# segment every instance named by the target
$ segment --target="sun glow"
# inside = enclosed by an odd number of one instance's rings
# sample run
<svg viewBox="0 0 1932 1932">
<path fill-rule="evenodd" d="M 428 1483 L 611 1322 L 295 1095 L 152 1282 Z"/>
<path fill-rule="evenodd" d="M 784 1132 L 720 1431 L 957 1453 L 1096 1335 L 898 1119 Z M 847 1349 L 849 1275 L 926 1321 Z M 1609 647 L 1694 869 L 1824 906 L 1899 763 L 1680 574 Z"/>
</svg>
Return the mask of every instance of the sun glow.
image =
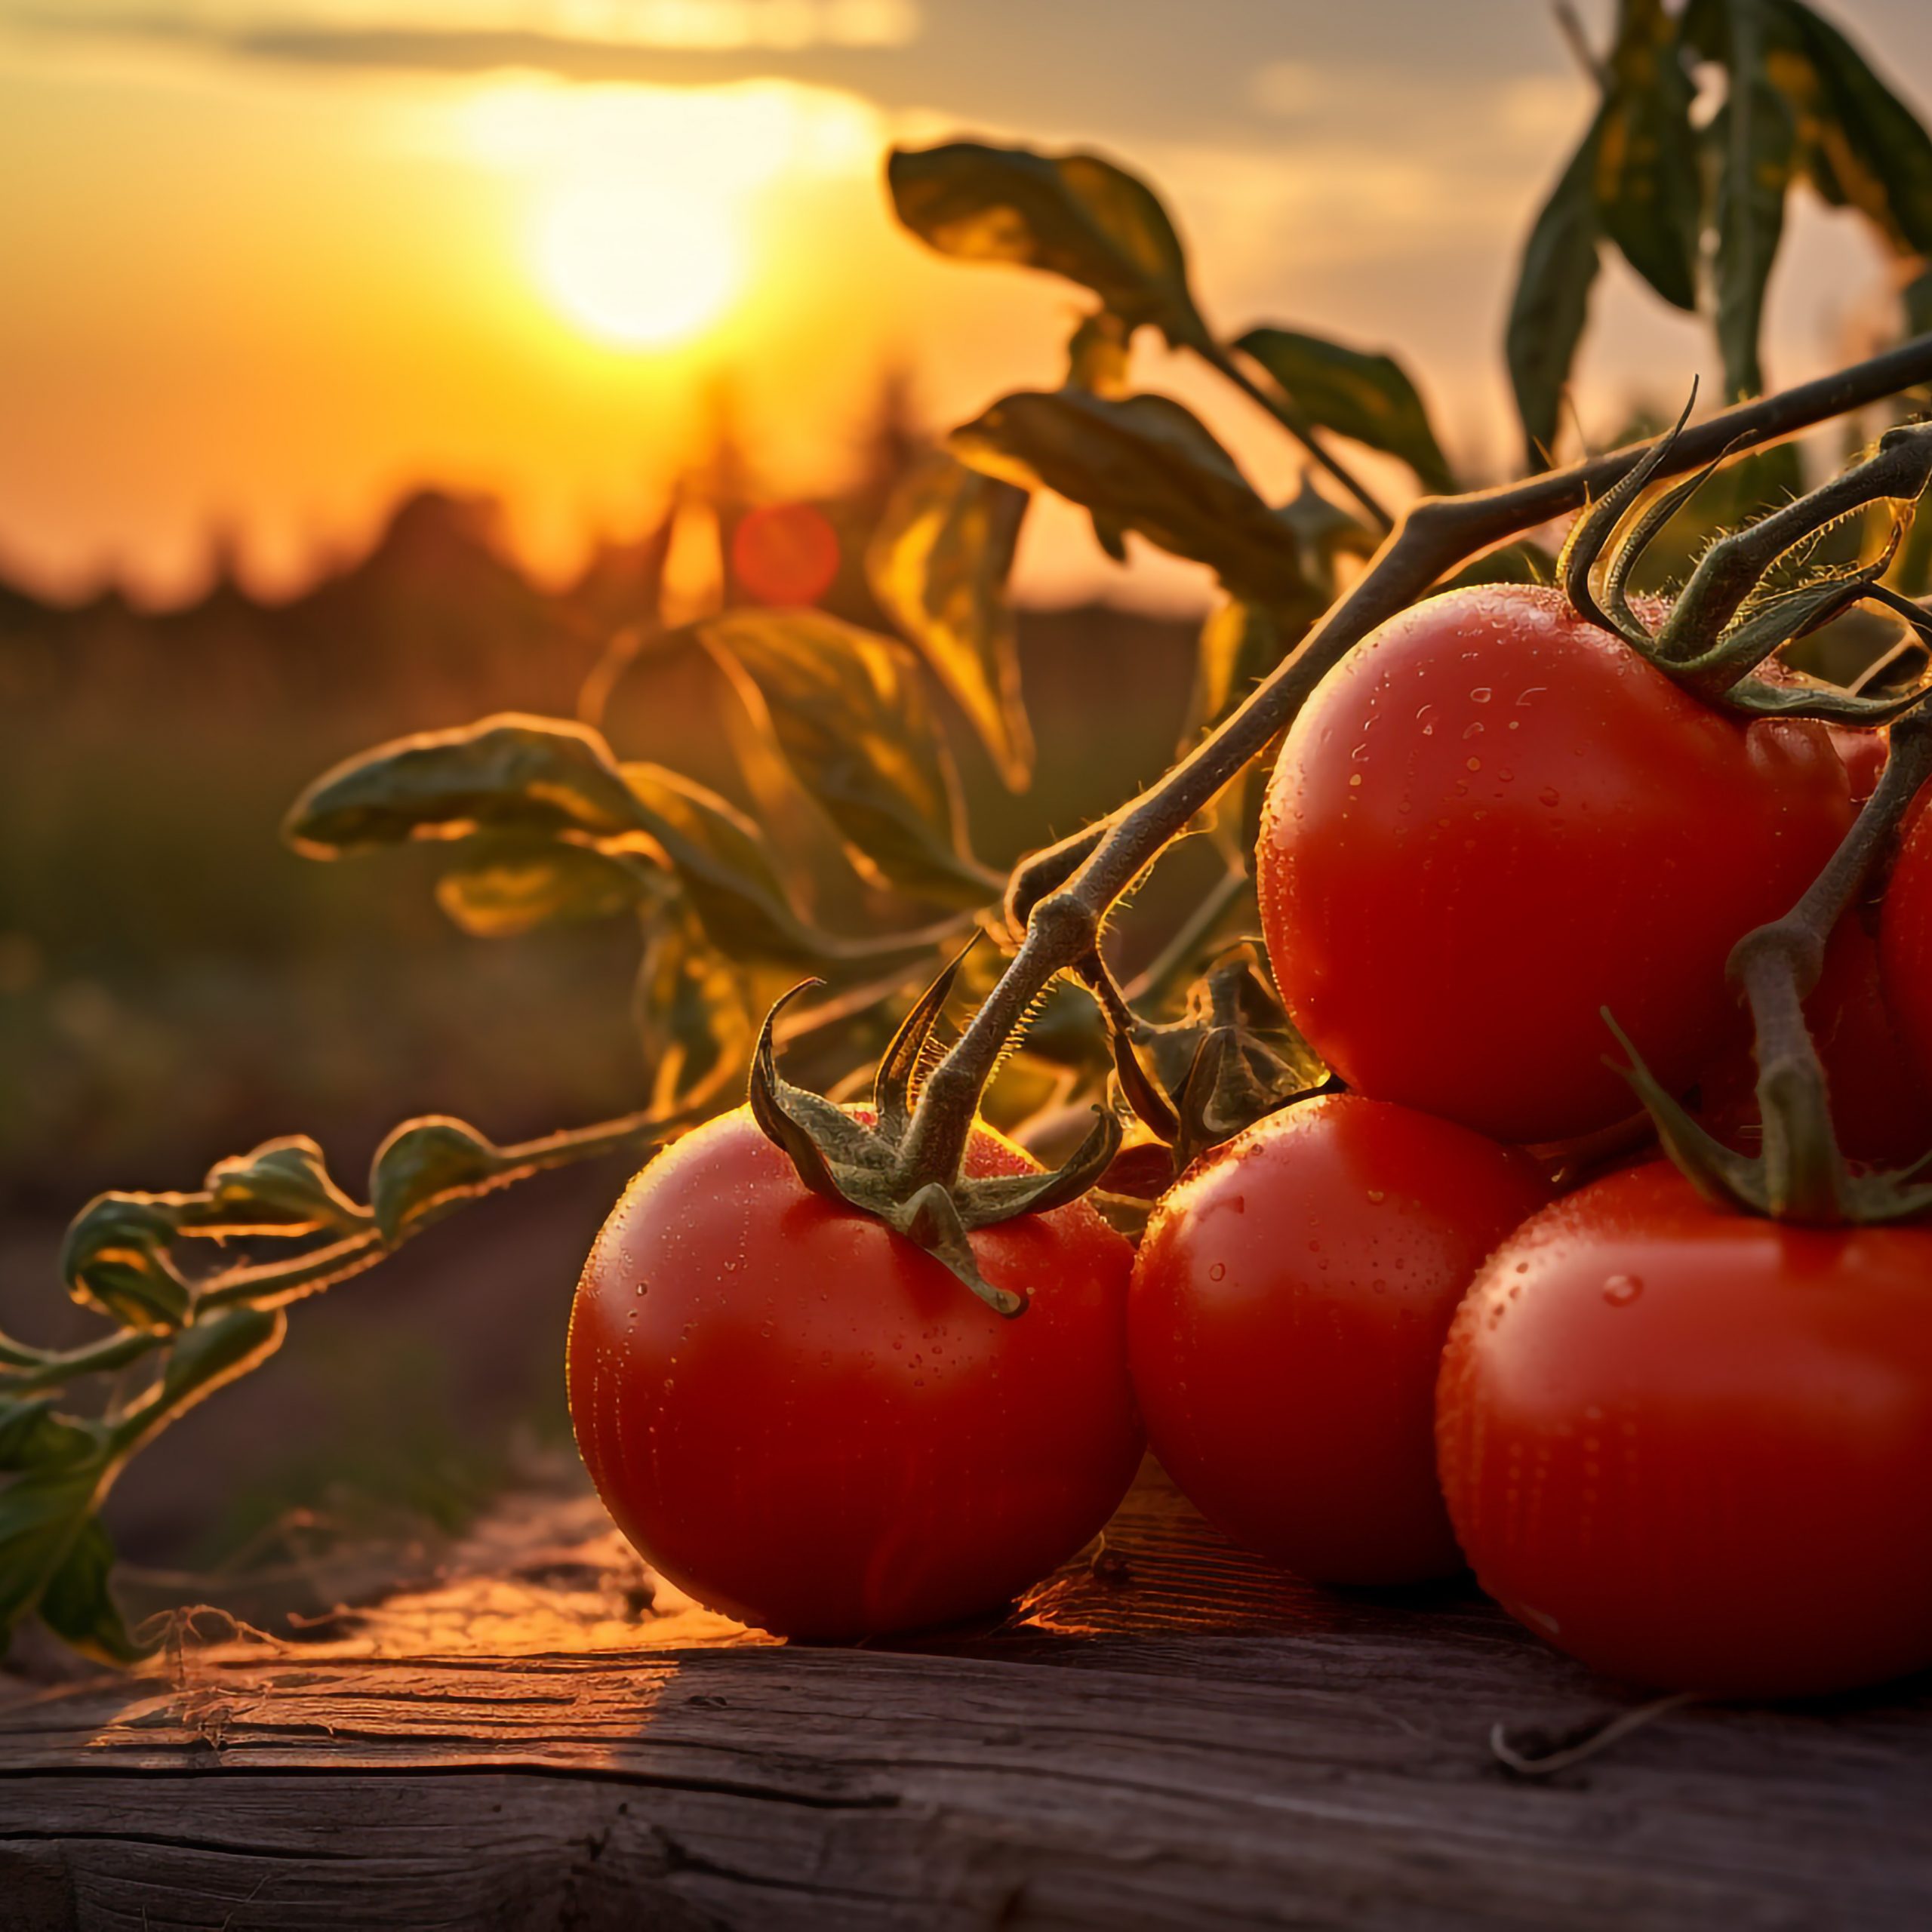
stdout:
<svg viewBox="0 0 1932 1932">
<path fill-rule="evenodd" d="M 669 349 L 715 331 L 752 295 L 757 276 L 771 268 L 774 196 L 804 180 L 860 178 L 875 167 L 883 134 L 876 111 L 849 95 L 771 81 L 703 89 L 514 82 L 495 85 L 471 103 L 464 118 L 469 152 L 516 180 L 528 211 L 528 271 L 552 308 L 579 337 L 623 349 Z"/>
<path fill-rule="evenodd" d="M 542 214 L 537 242 L 537 263 L 545 289 L 567 317 L 593 336 L 618 346 L 639 348 L 669 346 L 688 339 L 718 319 L 740 290 L 743 258 L 734 210 L 720 198 L 646 183 L 592 180 L 561 190 Z"/>
</svg>

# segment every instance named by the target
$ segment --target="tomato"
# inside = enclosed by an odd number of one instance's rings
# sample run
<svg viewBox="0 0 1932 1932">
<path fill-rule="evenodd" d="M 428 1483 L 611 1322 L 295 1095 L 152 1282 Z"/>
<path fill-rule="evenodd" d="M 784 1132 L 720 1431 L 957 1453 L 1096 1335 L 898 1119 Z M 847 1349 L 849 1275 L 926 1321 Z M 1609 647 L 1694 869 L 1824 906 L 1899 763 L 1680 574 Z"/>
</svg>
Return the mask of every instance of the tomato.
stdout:
<svg viewBox="0 0 1932 1932">
<path fill-rule="evenodd" d="M 1575 615 L 1554 589 L 1492 585 L 1431 598 L 1381 626 L 1326 678 L 1286 737 L 1269 792 L 1257 860 L 1264 934 L 1281 995 L 1304 1034 L 1349 1085 L 1515 1141 L 1556 1142 L 1606 1126 L 1632 1111 L 1629 1089 L 1604 1059 L 1614 1048 L 1598 1012 L 1607 1005 L 1666 1086 L 1688 1087 L 1722 1037 L 1743 1037 L 1743 1014 L 1723 971 L 1737 939 L 1790 908 L 1829 857 L 1851 820 L 1848 778 L 1823 727 L 1806 721 L 1738 721 L 1687 696 L 1611 634 Z"/>
<path fill-rule="evenodd" d="M 1539 1214 L 1490 1258 L 1459 1312 L 1444 1353 L 1437 1408 L 1439 1472 L 1458 1537 L 1483 1586 L 1522 1622 L 1597 1670 L 1647 1684 L 1736 1696 L 1805 1695 L 1874 1683 L 1932 1663 L 1932 1232 L 1921 1226 L 1810 1230 L 1715 1211 L 1667 1164 L 1654 1162 L 1591 1184 Z"/>
<path fill-rule="evenodd" d="M 1318 1098 L 1268 1117 L 1195 1165 L 1155 1210 L 1135 1263 L 1128 1323 L 1134 1380 L 1155 1454 L 1190 1500 L 1226 1534 L 1314 1580 L 1345 1583 L 1398 1583 L 1445 1574 L 1462 1567 L 1435 1479 L 1432 1432 L 1434 1389 L 1443 1340 L 1457 1304 L 1484 1255 L 1548 1195 L 1542 1176 L 1527 1158 L 1456 1125 L 1386 1103 L 1343 1094 Z"/>
<path fill-rule="evenodd" d="M 568 1352 L 571 1411 L 583 1457 L 613 1518 L 647 1558 L 699 1601 L 745 1621 L 795 1637 L 851 1638 L 952 1621 L 999 1606 L 1072 1554 L 1104 1524 L 1133 1478 L 1142 1448 L 1126 1361 L 1125 1305 L 1131 1250 L 1086 1201 L 987 1228 L 971 1238 L 984 1276 L 1031 1298 L 1019 1318 L 997 1315 L 935 1260 L 872 1218 L 811 1193 L 742 1108 L 683 1138 L 633 1180 L 594 1244 L 574 1304 Z M 1022 1151 L 988 1129 L 975 1130 L 968 1171 L 1004 1175 L 1038 1171 Z"/>
<path fill-rule="evenodd" d="M 1882 900 L 1879 940 L 1881 976 L 1885 1004 L 1920 1080 L 1932 1084 L 1932 815 L 1922 808 L 1922 800 L 1908 825 Z"/>
<path fill-rule="evenodd" d="M 1879 946 L 1858 908 L 1843 916 L 1826 946 L 1820 978 L 1804 1003 L 1807 1020 L 1826 1075 L 1834 1123 L 1841 1149 L 1849 1158 L 1877 1165 L 1908 1165 L 1932 1149 L 1932 1088 L 1916 1071 L 1881 991 Z M 1756 1063 L 1749 1047 L 1740 1044 L 1701 1078 L 1700 1118 L 1710 1132 L 1741 1151 L 1755 1155 L 1762 1143 L 1755 1093 Z"/>
</svg>

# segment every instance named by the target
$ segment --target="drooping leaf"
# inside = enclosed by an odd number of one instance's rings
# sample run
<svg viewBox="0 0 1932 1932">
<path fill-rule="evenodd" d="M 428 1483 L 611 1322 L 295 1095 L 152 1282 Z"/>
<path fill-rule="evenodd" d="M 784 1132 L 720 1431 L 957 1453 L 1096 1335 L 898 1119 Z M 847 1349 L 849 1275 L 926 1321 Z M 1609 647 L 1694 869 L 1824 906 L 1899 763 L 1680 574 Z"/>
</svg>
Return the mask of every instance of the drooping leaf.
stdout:
<svg viewBox="0 0 1932 1932">
<path fill-rule="evenodd" d="M 0 1399 L 0 1471 L 14 1472 L 38 1468 L 51 1469 L 75 1463 L 102 1451 L 101 1433 L 97 1425 L 56 1413 L 54 1395 Z"/>
<path fill-rule="evenodd" d="M 1601 109 L 1534 223 L 1524 250 L 1506 329 L 1506 356 L 1527 445 L 1527 462 L 1532 470 L 1546 469 L 1556 442 L 1561 403 L 1574 355 L 1586 320 L 1589 294 L 1598 269 L 1601 227 L 1595 186 L 1604 126 Z"/>
<path fill-rule="evenodd" d="M 49 1581 L 61 1568 L 85 1530 L 106 1474 L 105 1461 L 97 1460 L 25 1474 L 0 1490 L 0 1648 L 13 1626 L 38 1602 Z"/>
<path fill-rule="evenodd" d="M 1766 19 L 1761 0 L 1730 0 L 1728 7 L 1729 96 L 1706 130 L 1715 175 L 1716 334 L 1724 362 L 1727 395 L 1734 398 L 1760 393 L 1764 386 L 1760 347 L 1765 293 L 1781 238 L 1786 199 L 1795 174 L 1799 154 L 1798 124 L 1786 95 L 1769 78 Z"/>
<path fill-rule="evenodd" d="M 427 733 L 384 744 L 335 767 L 306 790 L 288 814 L 284 834 L 297 850 L 318 858 L 417 838 L 454 839 L 484 829 L 552 835 L 567 831 L 608 837 L 632 829 L 635 817 L 629 792 L 603 738 L 589 728 L 565 721 L 517 714 L 500 714 L 460 729 Z"/>
<path fill-rule="evenodd" d="M 1313 423 L 1400 459 L 1412 469 L 1426 489 L 1439 493 L 1454 490 L 1455 480 L 1439 446 L 1420 395 L 1402 365 L 1387 354 L 1358 350 L 1316 337 L 1272 326 L 1250 330 L 1235 346 L 1260 364 Z"/>
<path fill-rule="evenodd" d="M 281 1308 L 265 1309 L 243 1305 L 226 1309 L 203 1317 L 183 1331 L 171 1348 L 157 1398 L 159 1407 L 173 1417 L 256 1367 L 279 1347 L 286 1332 L 287 1315 Z"/>
<path fill-rule="evenodd" d="M 937 251 L 962 259 L 1009 263 L 1058 273 L 1094 291 L 1130 328 L 1151 322 L 1174 343 L 1205 346 L 1211 338 L 1189 292 L 1183 246 L 1157 197 L 1134 177 L 1096 155 L 1075 153 L 1057 156 L 962 141 L 923 150 L 896 149 L 888 160 L 888 183 L 900 220 Z"/>
<path fill-rule="evenodd" d="M 472 936 L 494 938 L 517 936 L 558 921 L 592 921 L 632 909 L 650 890 L 648 872 L 634 859 L 554 838 L 506 833 L 466 840 L 435 884 L 436 902 L 451 921 Z"/>
<path fill-rule="evenodd" d="M 966 854 L 952 763 L 919 683 L 916 662 L 901 645 L 814 609 L 731 611 L 703 625 L 701 635 L 751 703 L 767 713 L 779 747 L 798 778 L 838 829 L 855 863 L 875 878 L 919 894 L 977 905 L 997 892 L 998 884 Z"/>
<path fill-rule="evenodd" d="M 689 915 L 672 912 L 653 926 L 636 980 L 632 1012 L 651 1082 L 651 1106 L 664 1112 L 738 1078 L 748 1064 L 756 1031 L 739 975 Z"/>
<path fill-rule="evenodd" d="M 123 1666 L 137 1662 L 150 1653 L 152 1647 L 137 1641 L 128 1630 L 110 1588 L 115 1554 L 111 1539 L 98 1515 L 90 1515 L 75 1534 L 61 1561 L 47 1579 L 37 1607 L 41 1620 L 57 1635 L 79 1653 L 110 1665 Z"/>
<path fill-rule="evenodd" d="M 740 958 L 791 965 L 818 964 L 836 955 L 838 944 L 804 919 L 794 908 L 776 862 L 758 825 L 724 799 L 681 774 L 650 762 L 632 761 L 622 767 L 638 825 L 655 849 L 676 872 L 693 909 L 712 940 Z"/>
<path fill-rule="evenodd" d="M 183 1210 L 177 1224 L 186 1233 L 229 1239 L 253 1235 L 295 1237 L 326 1232 L 348 1233 L 368 1225 L 368 1213 L 343 1192 L 330 1177 L 321 1149 L 309 1137 L 297 1135 L 271 1140 L 246 1154 L 221 1161 L 210 1170 L 204 1184 L 206 1201 Z"/>
<path fill-rule="evenodd" d="M 84 1207 L 67 1229 L 60 1259 L 60 1269 L 71 1297 L 125 1326 L 152 1332 L 166 1332 L 179 1326 L 188 1311 L 189 1290 L 171 1257 L 183 1198 L 108 1193 L 97 1197 Z"/>
<path fill-rule="evenodd" d="M 1598 149 L 1596 190 L 1604 229 L 1631 264 L 1664 300 L 1683 309 L 1695 309 L 1703 189 L 1690 113 L 1694 91 L 1681 58 L 1677 24 L 1660 0 L 1625 0 L 1611 59 Z"/>
<path fill-rule="evenodd" d="M 1069 390 L 1009 395 L 949 438 L 950 448 L 974 468 L 1026 487 L 1047 488 L 1140 534 L 1164 549 L 1214 568 L 1230 592 L 1263 602 L 1293 600 L 1308 590 L 1297 547 L 1218 441 L 1190 412 L 1166 397 L 1145 393 L 1118 401 Z"/>
<path fill-rule="evenodd" d="M 384 1238 L 392 1243 L 412 1226 L 438 1217 L 509 1178 L 509 1164 L 498 1147 L 465 1122 L 448 1117 L 430 1116 L 407 1121 L 391 1132 L 379 1147 L 372 1164 L 370 1186 L 371 1204 Z"/>
<path fill-rule="evenodd" d="M 1029 498 L 1027 492 L 939 454 L 910 471 L 894 491 L 866 553 L 867 578 L 881 605 L 921 653 L 972 723 L 1011 789 L 1023 789 L 1030 780 L 1035 746 L 1021 693 L 1014 623 L 1005 588 Z"/>
<path fill-rule="evenodd" d="M 1789 40 L 1801 50 L 1815 78 L 1818 126 L 1813 135 L 1841 194 L 1877 225 L 1897 251 L 1909 255 L 1932 255 L 1932 137 L 1912 112 L 1836 27 L 1798 0 L 1777 0 L 1779 22 Z"/>
</svg>

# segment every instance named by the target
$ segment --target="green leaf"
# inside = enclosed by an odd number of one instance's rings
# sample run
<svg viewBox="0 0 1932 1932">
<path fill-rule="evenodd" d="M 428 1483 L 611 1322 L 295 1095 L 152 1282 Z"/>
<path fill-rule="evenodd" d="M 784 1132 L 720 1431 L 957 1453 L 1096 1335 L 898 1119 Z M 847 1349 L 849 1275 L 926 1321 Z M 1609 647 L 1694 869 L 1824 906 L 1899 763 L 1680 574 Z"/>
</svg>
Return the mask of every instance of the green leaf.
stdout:
<svg viewBox="0 0 1932 1932">
<path fill-rule="evenodd" d="M 1932 256 L 1932 137 L 1903 101 L 1877 75 L 1855 47 L 1833 26 L 1798 0 L 1778 0 L 1777 18 L 1789 41 L 1802 52 L 1815 78 L 1818 125 L 1812 133 L 1841 192 L 1878 226 L 1894 248 L 1902 254 Z"/>
<path fill-rule="evenodd" d="M 105 1462 L 97 1460 L 51 1470 L 38 1470 L 17 1478 L 0 1491 L 0 1644 L 14 1624 L 38 1604 L 51 1579 L 60 1572 L 86 1529 L 106 1473 Z"/>
<path fill-rule="evenodd" d="M 72 1465 L 103 1450 L 102 1438 L 98 1426 L 55 1413 L 55 1395 L 47 1395 L 23 1398 L 0 1398 L 0 1470 L 9 1472 Z"/>
<path fill-rule="evenodd" d="M 666 768 L 641 761 L 622 767 L 638 819 L 658 854 L 675 871 L 691 907 L 712 939 L 737 957 L 792 966 L 822 963 L 840 953 L 839 943 L 812 926 L 796 912 L 761 831 L 754 822 L 715 792 Z"/>
<path fill-rule="evenodd" d="M 238 1305 L 205 1317 L 181 1332 L 171 1347 L 154 1407 L 171 1419 L 257 1367 L 279 1347 L 285 1334 L 287 1318 L 285 1311 Z M 138 1410 L 131 1420 L 137 1429 L 144 1418 Z"/>
<path fill-rule="evenodd" d="M 972 143 L 955 143 L 924 150 L 895 149 L 888 163 L 888 185 L 900 220 L 936 251 L 960 259 L 1011 263 L 1059 274 L 1092 290 L 1130 328 L 1146 322 L 1159 327 L 1171 343 L 1205 346 L 1211 340 L 1189 291 L 1183 245 L 1157 197 L 1134 177 L 1097 156 L 1079 152 L 1054 156 Z"/>
<path fill-rule="evenodd" d="M 1774 25 L 1761 0 L 1727 0 L 1729 97 L 1706 131 L 1715 173 L 1716 333 L 1724 365 L 1727 395 L 1732 398 L 1760 393 L 1764 387 L 1760 346 L 1766 291 L 1781 237 L 1786 199 L 1796 171 L 1799 154 L 1798 128 L 1790 103 L 1770 78 L 1768 62 Z"/>
<path fill-rule="evenodd" d="M 46 1580 L 38 1605 L 38 1615 L 48 1627 L 78 1652 L 115 1666 L 131 1664 L 149 1654 L 153 1647 L 137 1642 L 128 1631 L 109 1588 L 115 1557 L 112 1543 L 98 1516 L 90 1515 L 75 1534 L 62 1561 Z"/>
<path fill-rule="evenodd" d="M 633 1005 L 635 1020 L 651 1082 L 651 1106 L 661 1113 L 689 1103 L 696 1097 L 718 1091 L 748 1068 L 757 1031 L 739 974 L 689 917 L 670 916 L 653 928 L 637 977 Z"/>
<path fill-rule="evenodd" d="M 1694 91 L 1682 61 L 1676 24 L 1660 0 L 1626 0 L 1610 64 L 1609 87 L 1599 125 L 1596 190 L 1604 229 L 1637 271 L 1666 301 L 1686 310 L 1694 310 L 1703 190 L 1690 115 Z"/>
<path fill-rule="evenodd" d="M 648 872 L 633 859 L 540 835 L 503 834 L 467 841 L 435 885 L 437 903 L 455 924 L 474 937 L 512 937 L 552 923 L 599 919 L 633 909 L 650 889 Z"/>
<path fill-rule="evenodd" d="M 950 448 L 974 468 L 1026 487 L 1050 488 L 1177 555 L 1213 568 L 1229 592 L 1263 602 L 1291 601 L 1306 595 L 1309 588 L 1296 545 L 1220 445 L 1191 412 L 1164 396 L 1145 393 L 1117 401 L 1071 390 L 1010 395 L 951 435 Z"/>
<path fill-rule="evenodd" d="M 180 1214 L 186 1198 L 109 1193 L 90 1201 L 69 1225 L 63 1245 L 60 1267 L 71 1297 L 125 1326 L 162 1334 L 177 1327 L 186 1316 L 189 1300 L 188 1287 L 168 1252 L 177 1235 Z"/>
<path fill-rule="evenodd" d="M 298 851 L 318 858 L 419 838 L 456 839 L 483 830 L 552 835 L 569 832 L 608 837 L 633 829 L 636 817 L 631 796 L 604 740 L 589 727 L 522 714 L 501 714 L 459 729 L 427 733 L 386 743 L 335 767 L 305 791 L 287 817 L 284 835 Z"/>
<path fill-rule="evenodd" d="M 368 1226 L 369 1212 L 346 1196 L 329 1176 L 322 1150 L 310 1137 L 299 1135 L 280 1137 L 263 1143 L 248 1153 L 219 1161 L 206 1176 L 204 1201 L 183 1208 L 177 1223 L 180 1232 L 226 1239 L 257 1235 L 292 1238 L 323 1232 L 352 1232 Z"/>
<path fill-rule="evenodd" d="M 971 470 L 943 454 L 912 469 L 894 491 L 867 551 L 869 583 L 881 606 L 919 650 L 971 722 L 1011 789 L 1023 789 L 1030 779 L 1035 748 L 1021 692 L 1014 622 L 1005 589 L 1029 497 L 1026 491 Z"/>
<path fill-rule="evenodd" d="M 1359 350 L 1311 335 L 1272 326 L 1250 330 L 1235 346 L 1261 365 L 1313 423 L 1401 460 L 1413 469 L 1426 489 L 1436 492 L 1453 491 L 1456 481 L 1441 449 L 1420 395 L 1402 366 L 1388 354 Z"/>
<path fill-rule="evenodd" d="M 1601 109 L 1534 223 L 1524 250 L 1506 334 L 1506 355 L 1532 471 L 1547 468 L 1557 440 L 1561 407 L 1574 357 L 1586 320 L 1589 294 L 1598 269 L 1601 226 L 1595 189 L 1604 117 Z"/>
<path fill-rule="evenodd" d="M 731 611 L 702 626 L 700 635 L 755 709 L 764 712 L 782 753 L 806 790 L 827 813 L 859 868 L 882 883 L 957 903 L 981 904 L 998 892 L 998 883 L 965 853 L 952 761 L 931 715 L 915 660 L 903 645 L 814 609 Z"/>
<path fill-rule="evenodd" d="M 491 1141 L 465 1122 L 450 1117 L 430 1116 L 407 1121 L 391 1132 L 378 1149 L 372 1167 L 370 1186 L 373 1210 L 385 1240 L 394 1243 L 406 1231 L 441 1215 L 515 1177 L 518 1170 Z"/>
</svg>

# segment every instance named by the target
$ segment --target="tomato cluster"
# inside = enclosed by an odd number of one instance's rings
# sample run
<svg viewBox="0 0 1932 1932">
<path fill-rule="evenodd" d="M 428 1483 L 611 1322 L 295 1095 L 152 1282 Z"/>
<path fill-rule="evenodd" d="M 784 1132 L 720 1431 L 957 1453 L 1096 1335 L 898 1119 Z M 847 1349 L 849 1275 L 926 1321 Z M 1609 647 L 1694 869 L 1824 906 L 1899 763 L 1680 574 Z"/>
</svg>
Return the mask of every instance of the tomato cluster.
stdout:
<svg viewBox="0 0 1932 1932">
<path fill-rule="evenodd" d="M 1713 1132 L 1746 1147 L 1758 1131 L 1748 1028 L 1725 961 L 1743 934 L 1789 909 L 1840 844 L 1885 757 L 1882 740 L 1792 718 L 1747 720 L 1701 701 L 1552 591 L 1512 586 L 1445 593 L 1383 626 L 1325 680 L 1281 746 L 1257 854 L 1263 934 L 1283 1002 L 1343 1087 L 1272 1114 L 1195 1162 L 1157 1204 L 1137 1254 L 1084 1202 L 974 1234 L 985 1280 L 1027 1297 L 1024 1320 L 1006 1321 L 879 1220 L 812 1192 L 744 1110 L 691 1134 L 633 1183 L 590 1257 L 570 1334 L 570 1395 L 586 1461 L 621 1526 L 674 1579 L 715 1606 L 792 1635 L 849 1638 L 992 1610 L 1081 1546 L 1119 1501 L 1146 1441 L 1201 1512 L 1236 1540 L 1322 1583 L 1398 1585 L 1469 1567 L 1523 1621 L 1595 1667 L 1644 1683 L 1740 1695 L 1810 1694 L 1932 1664 L 1932 1237 L 1924 1228 L 1804 1229 L 1717 1209 L 1654 1155 L 1558 1196 L 1549 1144 L 1613 1128 L 1635 1109 L 1601 1016 L 1607 1008 L 1664 1085 L 1694 1096 Z M 1843 922 L 1808 1008 L 1850 1155 L 1899 1162 L 1932 1146 L 1932 820 L 1910 828 L 1883 902 Z M 977 1130 L 968 1173 L 1023 1174 L 1028 1156 Z"/>
</svg>

